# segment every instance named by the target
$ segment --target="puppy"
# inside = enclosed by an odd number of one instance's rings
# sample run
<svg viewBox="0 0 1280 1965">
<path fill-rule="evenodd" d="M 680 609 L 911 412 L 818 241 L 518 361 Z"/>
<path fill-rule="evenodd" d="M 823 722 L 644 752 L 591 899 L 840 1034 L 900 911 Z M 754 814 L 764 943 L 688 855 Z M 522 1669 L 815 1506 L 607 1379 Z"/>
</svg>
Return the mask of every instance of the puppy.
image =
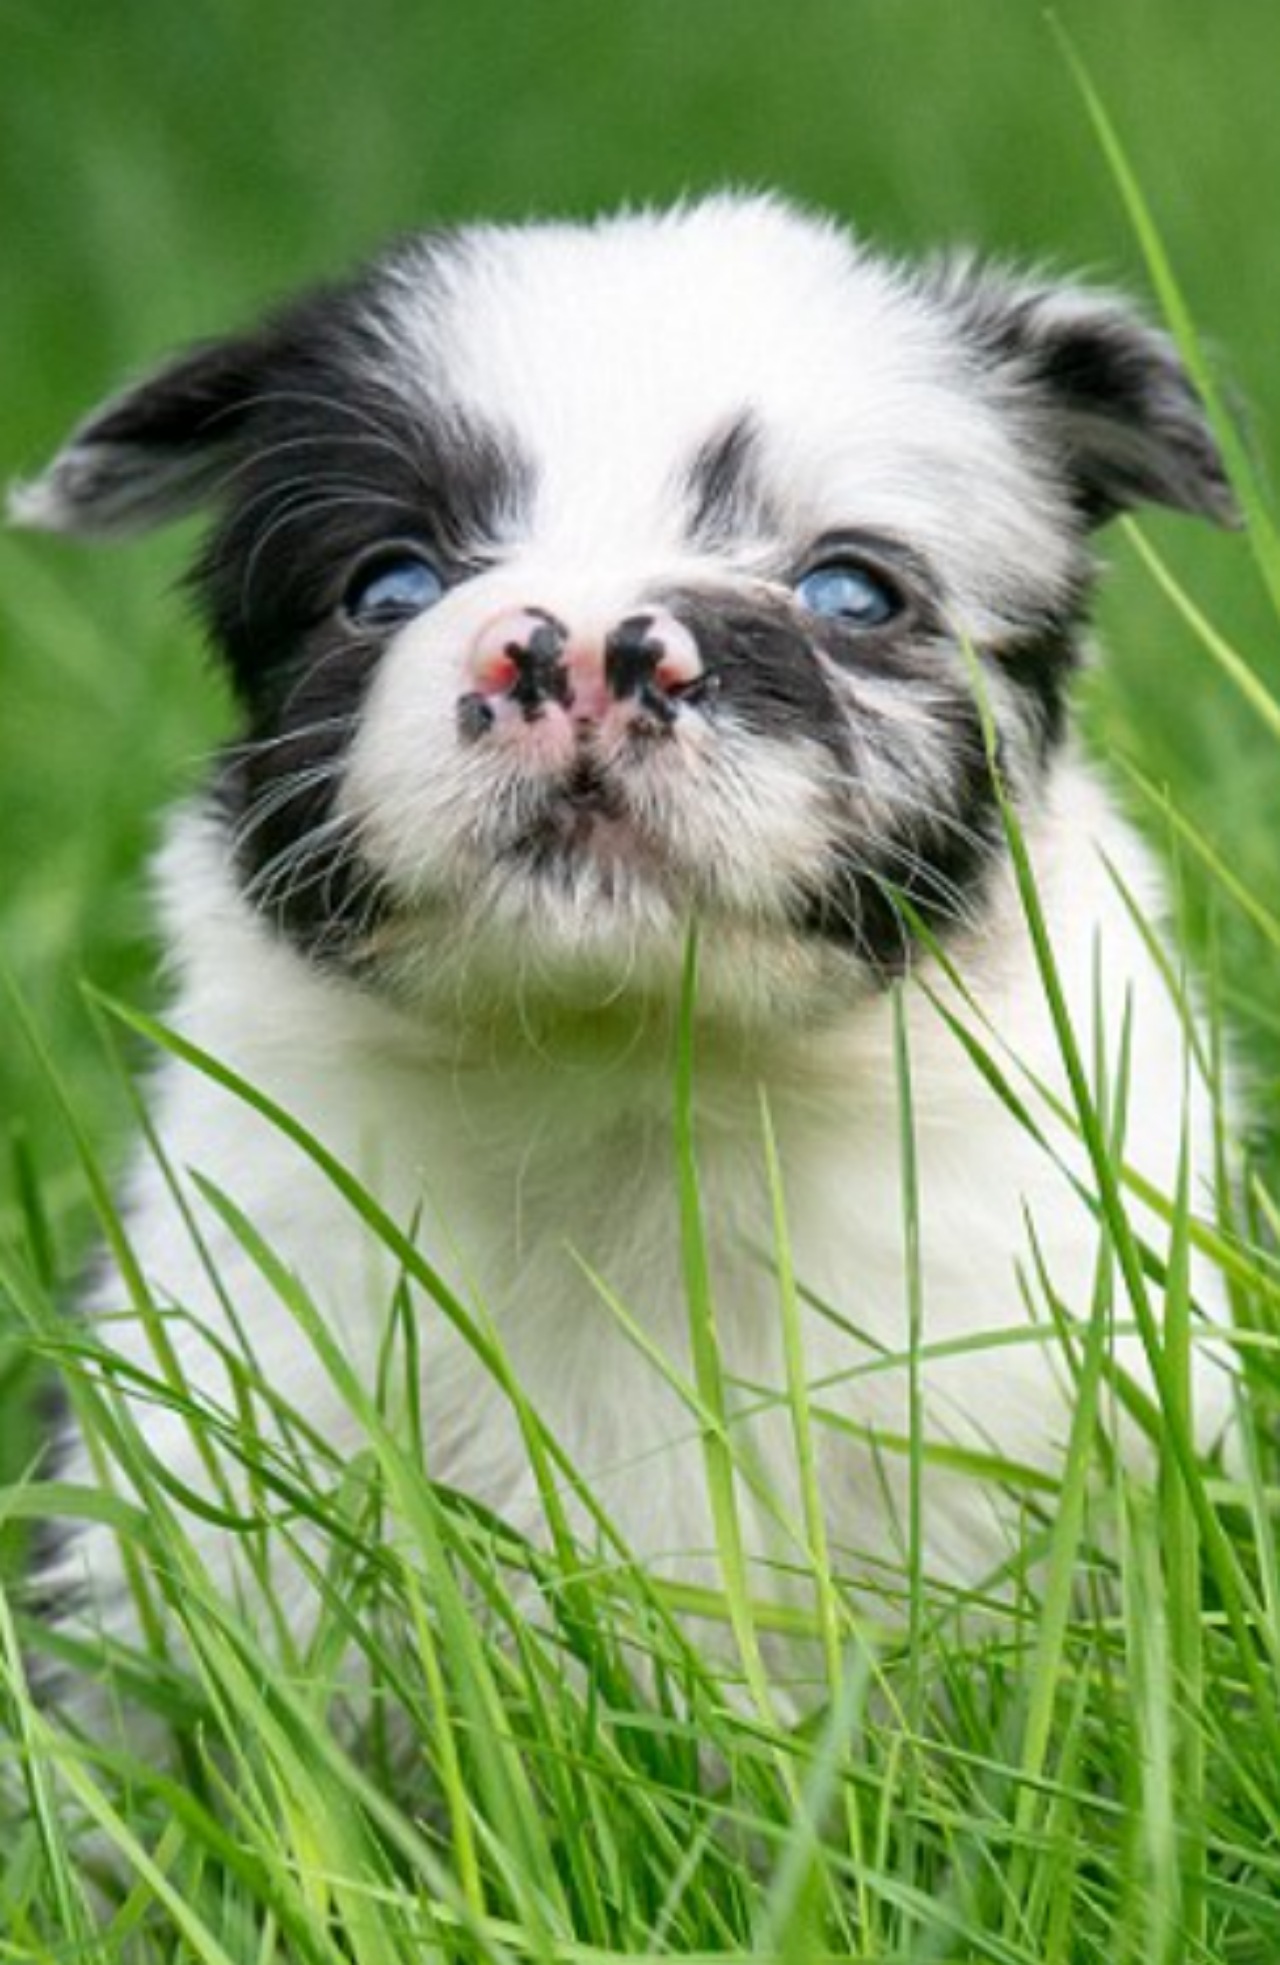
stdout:
<svg viewBox="0 0 1280 1965">
<path fill-rule="evenodd" d="M 661 215 L 426 234 L 243 334 L 197 347 L 94 413 L 13 507 L 26 525 L 107 538 L 211 508 L 193 588 L 244 719 L 205 793 L 176 815 L 158 865 L 180 1032 L 289 1114 L 360 1180 L 500 1345 L 520 1388 L 629 1545 L 664 1576 L 718 1577 L 692 1376 L 673 1125 L 676 1043 L 683 1013 L 693 1042 L 695 1150 L 720 1353 L 731 1404 L 752 1586 L 773 1599 L 796 1587 L 798 1490 L 763 1112 L 777 1141 L 831 1562 L 841 1586 L 891 1612 L 908 1550 L 908 1335 L 914 1291 L 922 1329 L 917 1417 L 927 1443 L 1057 1472 L 1071 1419 L 1071 1377 L 1047 1305 L 1088 1316 L 1102 1247 L 1059 1049 L 1012 868 L 1005 800 L 1027 845 L 1067 1007 L 1087 1062 L 1128 1028 L 1126 1161 L 1169 1193 L 1186 1133 L 1205 1200 L 1209 1100 L 1183 1066 L 1186 1034 L 1124 897 L 1158 910 L 1153 866 L 1068 736 L 1068 697 L 1086 633 L 1096 527 L 1145 500 L 1222 523 L 1232 501 L 1200 408 L 1167 342 L 1115 299 L 947 261 L 904 270 L 777 200 L 720 196 Z M 138 1152 L 121 1202 L 131 1244 L 187 1381 L 222 1406 L 242 1330 L 261 1374 L 340 1456 L 358 1450 L 362 1429 L 214 1189 L 302 1284 L 366 1384 L 374 1384 L 403 1270 L 296 1137 L 207 1072 L 165 1056 L 150 1093 L 171 1182 L 151 1148 Z M 413 1285 L 422 1432 L 431 1473 L 535 1536 L 544 1515 L 512 1397 L 427 1289 Z M 1019 1497 L 927 1452 L 918 1514 L 923 1570 L 935 1587 L 981 1584 L 1017 1544 Z M 86 1585 L 94 1625 L 128 1634 L 132 1617 L 115 1540 L 91 1526 L 67 1543 L 47 1582 Z M 104 1272 L 87 1295 L 124 1357 L 154 1376 L 152 1345 L 117 1276 Z M 161 1402 L 141 1415 L 149 1448 L 189 1490 L 206 1479 L 186 1423 Z M 1020 1125 L 975 1064 L 957 1023 L 1000 1059 L 1038 1121 Z M 1197 1364 L 1200 1437 L 1212 1441 L 1226 1412 L 1226 1373 Z M 187 1527 L 215 1574 L 231 1581 L 236 1537 L 198 1515 Z M 921 1247 L 909 1257 L 903 1139 L 912 1138 Z M 1142 1345 L 1120 1337 L 1118 1362 L 1150 1389 Z M 1201 1309 L 1221 1315 L 1216 1279 L 1196 1271 Z M 681 1012 L 693 929 L 697 980 Z M 900 1034 L 914 1091 L 903 1112 Z"/>
</svg>

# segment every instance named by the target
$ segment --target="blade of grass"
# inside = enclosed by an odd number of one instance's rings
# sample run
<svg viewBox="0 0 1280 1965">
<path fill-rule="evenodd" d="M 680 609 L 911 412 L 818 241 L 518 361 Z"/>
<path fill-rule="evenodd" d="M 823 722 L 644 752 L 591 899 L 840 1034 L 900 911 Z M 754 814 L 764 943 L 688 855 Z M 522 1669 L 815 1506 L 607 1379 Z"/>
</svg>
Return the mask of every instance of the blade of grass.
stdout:
<svg viewBox="0 0 1280 1965">
<path fill-rule="evenodd" d="M 197 1175 L 198 1185 L 302 1330 L 376 1452 L 399 1516 L 410 1527 L 425 1559 L 435 1613 L 441 1620 L 455 1674 L 454 1684 L 467 1711 L 474 1764 L 509 1858 L 505 1871 L 527 1921 L 539 1955 L 550 1956 L 552 1929 L 545 1914 L 550 1908 L 556 1921 L 563 1912 L 556 1887 L 556 1871 L 546 1839 L 544 1821 L 504 1720 L 502 1702 L 448 1560 L 436 1502 L 421 1469 L 411 1463 L 308 1295 L 229 1197 Z"/>
<path fill-rule="evenodd" d="M 1267 509 L 1253 464 L 1224 404 L 1191 312 L 1182 293 L 1154 216 L 1100 93 L 1061 21 L 1050 15 L 1050 21 L 1092 123 L 1099 144 L 1141 250 L 1155 292 L 1189 375 L 1206 407 L 1217 443 L 1244 511 L 1251 546 L 1274 607 L 1280 613 L 1280 541 Z"/>
<path fill-rule="evenodd" d="M 1152 544 L 1136 521 L 1126 517 L 1122 522 L 1122 530 L 1158 586 L 1170 600 L 1220 670 L 1273 737 L 1280 740 L 1280 701 L 1266 686 L 1251 666 L 1214 626 L 1193 601 L 1164 558 Z"/>
<path fill-rule="evenodd" d="M 777 1142 L 767 1098 L 762 1087 L 760 1095 L 761 1121 L 773 1227 L 773 1242 L 778 1280 L 788 1401 L 814 1593 L 815 1610 L 825 1667 L 828 1699 L 835 1712 L 849 1695 L 850 1663 L 841 1649 L 841 1627 L 849 1615 L 839 1598 L 832 1575 L 814 1437 L 810 1382 L 805 1356 L 801 1314 Z M 866 1855 L 860 1810 L 852 1790 L 845 1788 L 844 1820 L 853 1869 L 858 1931 L 867 1933 L 872 1927 L 872 1909 L 864 1878 Z"/>
<path fill-rule="evenodd" d="M 60 1931 L 89 1965 L 100 1959 L 106 1965 L 107 1952 L 95 1942 L 91 1914 L 68 1842 L 46 1752 L 46 1729 L 32 1701 L 9 1601 L 0 1580 L 0 1683 L 17 1720 L 21 1773 L 47 1869 Z M 7 1512 L 4 1497 L 0 1495 L 0 1519 Z"/>
<path fill-rule="evenodd" d="M 695 1389 L 712 1423 L 700 1428 L 706 1483 L 731 1626 L 750 1699 L 767 1728 L 778 1730 L 778 1719 L 751 1609 L 745 1546 L 736 1493 L 734 1458 L 727 1441 L 731 1422 L 714 1307 L 708 1252 L 703 1226 L 694 1137 L 694 1033 L 697 967 L 697 935 L 691 926 L 686 949 L 677 1046 L 675 1135 L 681 1245 Z M 788 1766 L 783 1775 L 790 1785 L 794 1778 Z"/>
<path fill-rule="evenodd" d="M 1161 1469 L 1159 1499 L 1160 1538 L 1171 1679 L 1170 1723 L 1175 1732 L 1171 1753 L 1180 1847 L 1180 1917 L 1183 1942 L 1202 1947 L 1207 1942 L 1204 1828 L 1207 1807 L 1205 1758 L 1201 1720 L 1204 1698 L 1204 1655 L 1198 1531 L 1185 1485 L 1174 1470 Z M 1188 1430 L 1194 1432 L 1190 1276 L 1190 1143 L 1185 1122 L 1179 1159 L 1164 1311 L 1164 1345 L 1170 1373 L 1170 1387 Z"/>
<path fill-rule="evenodd" d="M 1122 1187 L 1090 1092 L 1023 831 L 1001 771 L 994 729 L 975 660 L 972 669 L 988 750 L 988 763 L 1040 979 L 1079 1126 L 1098 1191 L 1100 1211 L 1113 1244 L 1119 1271 L 1146 1350 L 1147 1366 L 1156 1387 L 1171 1453 L 1196 1515 L 1197 1526 L 1236 1641 L 1238 1659 L 1253 1700 L 1257 1722 L 1280 1754 L 1280 1714 L 1277 1710 L 1275 1673 L 1280 1667 L 1280 1635 L 1267 1629 L 1255 1590 L 1208 1499 L 1198 1465 L 1195 1442 L 1188 1431 L 1168 1371 L 1137 1244 L 1123 1203 Z M 1270 1657 L 1266 1670 L 1258 1654 L 1259 1643 Z"/>
</svg>

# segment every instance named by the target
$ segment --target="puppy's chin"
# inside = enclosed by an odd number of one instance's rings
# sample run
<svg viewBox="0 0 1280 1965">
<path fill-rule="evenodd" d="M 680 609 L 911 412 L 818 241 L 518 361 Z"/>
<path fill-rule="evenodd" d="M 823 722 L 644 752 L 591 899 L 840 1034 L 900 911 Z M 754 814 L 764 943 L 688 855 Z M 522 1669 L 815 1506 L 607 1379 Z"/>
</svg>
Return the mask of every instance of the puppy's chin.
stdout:
<svg viewBox="0 0 1280 1965">
<path fill-rule="evenodd" d="M 369 935 L 359 954 L 361 980 L 408 1012 L 460 1029 L 497 1023 L 540 1040 L 553 1031 L 589 1033 L 592 1027 L 671 1027 L 679 1015 L 691 952 L 696 962 L 695 1021 L 701 1025 L 752 1038 L 829 1024 L 879 987 L 872 970 L 846 950 L 761 911 L 755 918 L 698 899 L 622 821 L 581 823 L 577 835 L 550 843 L 540 840 L 478 880 L 469 894 L 393 910 Z"/>
</svg>

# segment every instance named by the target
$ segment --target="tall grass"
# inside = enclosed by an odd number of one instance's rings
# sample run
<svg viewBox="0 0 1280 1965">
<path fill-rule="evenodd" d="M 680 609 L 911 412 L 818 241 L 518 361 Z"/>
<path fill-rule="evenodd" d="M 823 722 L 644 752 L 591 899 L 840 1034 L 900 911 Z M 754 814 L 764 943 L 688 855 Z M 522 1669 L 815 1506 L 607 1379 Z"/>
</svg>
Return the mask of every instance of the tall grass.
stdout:
<svg viewBox="0 0 1280 1965">
<path fill-rule="evenodd" d="M 31 1617 L 16 1590 L 0 1613 L 7 1805 L 0 1924 L 9 1957 L 37 1959 L 68 1944 L 88 1960 L 483 1960 L 735 1955 L 775 1959 L 1268 1960 L 1280 1944 L 1280 1607 L 1275 1522 L 1280 1492 L 1280 1269 L 1236 1217 L 1229 1187 L 1217 1220 L 1196 1218 L 1185 1178 L 1165 1197 L 1171 1252 L 1158 1268 L 1138 1240 L 1123 1157 L 1123 1040 L 1105 1073 L 1075 1054 L 1076 1126 L 1089 1144 L 1102 1235 L 1093 1302 L 1064 1305 L 1029 1278 L 1078 1390 L 1071 1441 L 1060 1481 L 994 1461 L 965 1469 L 1025 1498 L 1026 1537 L 1007 1571 L 959 1600 L 934 1588 L 914 1547 L 888 1586 L 905 1613 L 878 1621 L 844 1598 L 826 1560 L 811 1441 L 833 1416 L 803 1369 L 803 1289 L 789 1262 L 784 1176 L 773 1156 L 773 1245 L 802 1499 L 784 1602 L 748 1580 L 737 1513 L 759 1484 L 718 1352 L 696 1164 L 696 1068 L 688 1013 L 672 1080 L 694 1376 L 681 1384 L 714 1504 L 721 1588 L 668 1586 L 639 1565 L 520 1391 L 493 1331 L 453 1296 L 369 1193 L 288 1115 L 163 1026 L 122 1011 L 129 1025 L 281 1126 L 474 1351 L 517 1409 L 543 1493 L 544 1531 L 531 1542 L 431 1478 L 432 1445 L 416 1423 L 417 1327 L 403 1297 L 389 1316 L 377 1384 L 361 1383 L 308 1295 L 227 1197 L 205 1189 L 352 1413 L 363 1447 L 340 1460 L 242 1346 L 228 1350 L 225 1403 L 184 1383 L 141 1276 L 130 1277 L 135 1312 L 154 1322 L 154 1369 L 123 1368 L 105 1333 L 67 1325 L 50 1299 L 38 1220 L 0 1273 L 36 1357 L 63 1370 L 117 1480 L 89 1491 L 31 1477 L 0 1496 L 8 1517 L 108 1520 L 129 1551 L 151 1638 L 136 1649 L 58 1634 Z M 1232 1478 L 1191 1446 L 1190 1348 L 1206 1339 L 1188 1290 L 1193 1240 L 1229 1273 L 1241 1332 L 1243 1454 Z M 210 1507 L 243 1553 L 238 1591 L 206 1573 L 187 1527 L 192 1502 L 147 1451 L 146 1410 L 154 1400 L 181 1410 L 208 1459 Z M 1113 1334 L 1140 1329 L 1157 1389 L 1151 1411 L 1154 1476 L 1131 1474 L 1115 1446 Z M 106 1689 L 89 1738 L 31 1695 L 29 1671 L 50 1666 L 98 1675 Z M 772 1639 L 811 1643 L 818 1665 L 813 1710 L 799 1721 L 777 1709 L 765 1657 Z M 1064 1117 L 973 1029 L 974 1064 L 1046 1133 Z M 273 1551 L 303 1568 L 317 1602 L 314 1629 L 293 1638 L 273 1583 Z M 79 1140 L 108 1238 L 128 1250 L 90 1144 Z M 932 1353 L 914 1316 L 896 1364 L 915 1374 Z M 903 1023 L 898 1065 L 904 1138 L 912 1131 L 912 1079 Z M 1275 1218 L 1277 1197 L 1257 1178 L 1242 1193 L 1254 1216 Z M 903 1199 L 908 1248 L 920 1230 L 907 1152 Z M 934 1451 L 914 1425 L 901 1450 L 920 1473 Z M 568 1497 L 587 1502 L 588 1533 L 571 1529 Z"/>
<path fill-rule="evenodd" d="M 0 1258 L 9 1337 L 0 1372 L 61 1372 L 104 1462 L 102 1486 L 81 1490 L 31 1470 L 0 1491 L 0 1532 L 46 1521 L 107 1521 L 127 1551 L 144 1637 L 135 1648 L 50 1629 L 13 1581 L 0 1599 L 0 1960 L 189 1965 L 436 1965 L 737 1955 L 760 1960 L 994 1961 L 996 1965 L 1269 1965 L 1280 1953 L 1280 1187 L 1242 1148 L 1224 1087 L 1220 1017 L 1187 1028 L 1188 1062 L 1215 1094 L 1223 1164 L 1211 1213 L 1183 1178 L 1154 1195 L 1124 1163 L 1126 1030 L 1093 1056 L 1063 1010 L 1031 863 L 1011 810 L 1008 835 L 1071 1088 L 1067 1106 L 1023 1074 L 979 1016 L 954 1021 L 974 1067 L 1047 1146 L 1064 1125 L 1085 1145 L 1101 1250 L 1091 1300 L 1066 1304 L 1034 1263 L 1025 1280 L 1037 1341 L 1056 1346 L 1077 1390 L 1070 1447 L 1058 1480 L 970 1452 L 963 1472 L 1023 1501 L 1024 1537 L 1003 1571 L 959 1599 L 930 1580 L 913 1533 L 879 1619 L 845 1597 L 831 1567 L 814 1475 L 816 1439 L 839 1421 L 805 1369 L 806 1287 L 791 1262 L 785 1173 L 762 1107 L 760 1150 L 770 1171 L 771 1221 L 761 1225 L 776 1280 L 799 1489 L 786 1592 L 761 1593 L 743 1558 L 740 1509 L 764 1498 L 738 1422 L 748 1393 L 725 1377 L 697 1168 L 696 954 L 692 951 L 672 1091 L 692 1375 L 660 1358 L 700 1438 L 720 1560 L 718 1588 L 679 1587 L 645 1571 L 521 1390 L 492 1327 L 450 1291 L 370 1193 L 289 1115 L 161 1024 L 99 999 L 103 1046 L 113 1054 L 121 1031 L 217 1082 L 286 1133 L 404 1274 L 373 1385 L 356 1378 L 314 1302 L 225 1194 L 204 1190 L 350 1411 L 363 1446 L 340 1459 L 242 1343 L 228 1349 L 222 1401 L 187 1384 L 114 1209 L 100 1150 L 26 1014 L 15 1010 L 51 1102 L 61 1106 L 85 1187 L 155 1356 L 145 1376 L 113 1355 L 109 1328 L 71 1325 L 58 1309 L 57 1204 L 20 1146 L 15 1159 L 16 1227 Z M 411 1290 L 430 1300 L 470 1346 L 517 1413 L 543 1502 L 542 1534 L 530 1540 L 436 1480 L 416 1401 L 420 1364 Z M 1192 1300 L 1192 1250 L 1228 1280 L 1240 1365 L 1238 1465 L 1202 1461 L 1194 1445 L 1191 1354 L 1207 1337 Z M 1206 652 L 1206 686 L 1241 693 L 1280 755 L 1280 707 L 1141 533 L 1136 550 Z M 1280 958 L 1278 913 L 1161 792 L 1172 843 L 1224 919 L 1242 911 Z M 183 1494 L 147 1449 L 146 1412 L 153 1402 L 181 1411 L 205 1459 L 206 1498 Z M 1203 361 L 1144 207 L 1095 98 L 1092 105 L 1188 355 Z M 916 1085 L 903 1018 L 897 1048 L 906 1249 L 923 1229 L 912 1171 Z M 813 1647 L 814 1700 L 800 1719 L 780 1707 L 767 1664 L 777 1639 Z M 902 1355 L 875 1361 L 915 1384 L 932 1353 L 918 1267 L 909 1254 Z M 32 1684 L 60 1669 L 100 1680 L 99 1719 L 82 1734 Z M 190 1532 L 192 1507 L 216 1512 L 241 1555 L 235 1591 L 206 1572 Z M 914 1523 L 921 1484 L 959 1458 L 925 1440 L 915 1400 L 907 1436 L 879 1443 L 908 1461 Z M 276 1554 L 306 1574 L 317 1614 L 305 1637 L 292 1636 L 278 1596 Z M 1141 1335 L 1155 1392 L 1128 1385 L 1111 1358 L 1118 1330 Z M 1119 1412 L 1151 1434 L 1153 1471 L 1133 1473 L 1116 1445 Z M 1249 537 L 1276 594 L 1274 544 L 1260 498 L 1248 491 Z M 1153 1205 L 1168 1224 L 1167 1259 L 1154 1262 L 1138 1219 Z M 607 1298 L 604 1306 L 653 1354 L 637 1307 Z M 1206 997 L 1219 1006 L 1232 986 L 1210 946 Z"/>
</svg>

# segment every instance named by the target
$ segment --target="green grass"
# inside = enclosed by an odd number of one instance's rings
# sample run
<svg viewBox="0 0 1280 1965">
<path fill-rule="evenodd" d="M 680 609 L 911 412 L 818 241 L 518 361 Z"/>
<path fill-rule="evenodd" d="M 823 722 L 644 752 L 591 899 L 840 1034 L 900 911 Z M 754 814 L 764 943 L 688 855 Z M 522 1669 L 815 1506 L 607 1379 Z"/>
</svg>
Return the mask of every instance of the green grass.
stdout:
<svg viewBox="0 0 1280 1965">
<path fill-rule="evenodd" d="M 111 1521 L 133 1558 L 157 1636 L 135 1654 L 48 1632 L 13 1602 L 0 1613 L 9 1792 L 0 1914 L 10 1957 L 36 1959 L 68 1941 L 88 1960 L 483 1960 L 738 1955 L 764 1959 L 1266 1961 L 1280 1943 L 1280 1630 L 1275 1518 L 1280 1505 L 1280 1271 L 1231 1221 L 1193 1218 L 1185 1180 L 1167 1198 L 1171 1253 L 1155 1265 L 1138 1239 L 1123 1161 L 1124 1037 L 1102 1071 L 1061 1024 L 1077 1129 L 1090 1150 L 1102 1234 L 1093 1303 L 1055 1303 L 1046 1277 L 1027 1281 L 1078 1388 L 1072 1438 L 1060 1482 L 991 1460 L 984 1478 L 1024 1500 L 1025 1533 L 1005 1569 L 958 1600 L 907 1558 L 891 1620 L 846 1600 L 827 1565 L 808 1440 L 837 1420 L 805 1380 L 800 1293 L 789 1263 L 783 1175 L 773 1161 L 775 1271 L 793 1364 L 787 1396 L 804 1482 L 784 1592 L 747 1573 L 738 1518 L 760 1479 L 735 1420 L 745 1403 L 720 1362 L 696 1168 L 696 1063 L 687 1013 L 673 1087 L 693 1374 L 682 1390 L 703 1446 L 722 1574 L 720 1588 L 667 1585 L 640 1567 L 521 1392 L 492 1329 L 453 1295 L 358 1181 L 285 1113 L 164 1026 L 106 1005 L 109 1014 L 280 1125 L 469 1345 L 518 1413 L 543 1496 L 544 1530 L 532 1543 L 431 1478 L 431 1446 L 415 1424 L 416 1321 L 394 1308 L 376 1386 L 361 1383 L 305 1290 L 225 1196 L 204 1188 L 357 1422 L 362 1449 L 339 1459 L 244 1349 L 228 1352 L 228 1404 L 197 1393 L 178 1374 L 160 1314 L 124 1265 L 137 1312 L 153 1320 L 155 1368 L 121 1377 L 105 1337 L 64 1323 L 29 1251 L 0 1272 L 34 1353 L 65 1368 L 86 1420 L 137 1498 L 27 1480 L 0 1496 L 0 1512 Z M 1247 1375 L 1242 1470 L 1230 1478 L 1192 1450 L 1190 1352 L 1204 1337 L 1188 1292 L 1193 1239 L 1232 1274 Z M 189 1504 L 146 1449 L 148 1400 L 178 1405 L 208 1458 L 211 1505 L 242 1549 L 243 1586 L 234 1596 L 205 1572 L 185 1522 Z M 84 1738 L 29 1696 L 25 1653 L 115 1675 L 127 1717 Z M 813 1649 L 814 1710 L 798 1724 L 777 1709 L 765 1657 L 778 1637 Z M 304 1566 L 319 1606 L 314 1631 L 290 1636 L 270 1584 L 272 1548 Z M 978 1035 L 983 1068 L 1048 1133 L 1063 1114 Z M 1140 1480 L 1114 1450 L 1114 1410 L 1127 1404 L 1151 1430 L 1156 1471 Z M 1119 1329 L 1141 1333 L 1155 1387 L 1154 1405 L 1119 1379 L 1109 1349 Z M 176 1762 L 136 1741 L 148 1709 L 177 1737 Z M 80 1141 L 109 1239 L 120 1234 L 92 1147 Z M 901 1444 L 921 1480 L 941 1456 L 913 1427 Z M 918 1372 L 930 1351 L 914 1318 L 895 1364 Z M 904 1137 L 912 1130 L 912 1075 L 904 1036 L 899 1074 Z M 909 1247 L 920 1230 L 908 1155 L 902 1200 Z M 189 1655 L 164 1648 L 153 1613 L 161 1605 Z M 585 1504 L 587 1531 L 570 1529 L 568 1497 Z"/>
<path fill-rule="evenodd" d="M 812 1475 L 816 1439 L 837 1420 L 804 1374 L 805 1281 L 790 1265 L 785 1176 L 760 1118 L 801 1501 L 785 1605 L 748 1578 L 737 1520 L 758 1474 L 741 1451 L 718 1347 L 697 1178 L 696 1065 L 688 1040 L 672 1071 L 693 1375 L 683 1386 L 716 1509 L 722 1588 L 665 1586 L 637 1565 L 515 1383 L 500 1350 L 348 1173 L 309 1142 L 335 1189 L 465 1335 L 518 1411 L 545 1505 L 537 1547 L 434 1482 L 415 1420 L 415 1322 L 392 1317 L 378 1386 L 355 1383 L 313 1305 L 226 1199 L 211 1194 L 358 1420 L 363 1452 L 339 1463 L 246 1352 L 229 1360 L 235 1399 L 219 1409 L 181 1382 L 141 1277 L 130 1281 L 157 1353 L 149 1393 L 186 1411 L 245 1559 L 243 1601 L 214 1587 L 98 1334 L 67 1325 L 57 1306 L 92 1231 L 115 1238 L 110 1176 L 134 1117 L 126 1080 L 171 1033 L 81 994 L 85 974 L 116 999 L 148 1001 L 153 954 L 138 869 L 164 800 L 194 781 L 228 714 L 179 604 L 156 597 L 182 564 L 181 539 L 98 560 L 55 545 L 0 539 L 0 955 L 33 1013 L 0 1012 L 0 1573 L 40 1516 L 108 1519 L 133 1555 L 139 1588 L 183 1632 L 187 1654 L 113 1658 L 122 1703 L 161 1718 L 178 1751 L 162 1763 L 129 1726 L 84 1741 L 30 1696 L 31 1666 L 66 1644 L 33 1622 L 16 1585 L 0 1596 L 0 1961 L 244 1965 L 744 1956 L 1057 1965 L 1267 1965 L 1280 1955 L 1280 1097 L 1280 648 L 1266 491 L 1250 488 L 1246 539 L 1216 538 L 1172 520 L 1116 530 L 1102 624 L 1111 655 L 1085 692 L 1085 720 L 1167 854 L 1212 1015 L 1199 1069 L 1219 1084 L 1224 1027 L 1249 1060 L 1251 1138 L 1242 1165 L 1227 1113 L 1217 1217 L 1194 1218 L 1185 1185 L 1153 1197 L 1123 1167 L 1124 1031 L 1099 1061 L 1061 1024 L 1074 1104 L 1054 1111 L 978 1023 L 962 1039 L 1029 1126 L 1076 1128 L 1088 1147 L 1103 1243 L 1093 1300 L 1062 1305 L 1039 1272 L 1026 1288 L 1078 1385 L 1072 1449 L 1058 1484 L 994 1462 L 966 1469 L 1024 1497 L 1025 1544 L 966 1620 L 907 1554 L 893 1624 L 857 1612 L 832 1577 Z M 1280 13 L 1256 6 L 1213 24 L 1193 0 L 1074 0 L 1058 10 L 1124 136 L 1098 128 L 1038 7 L 1009 0 L 746 0 L 336 5 L 62 3 L 0 18 L 0 201 L 7 235 L 0 457 L 13 472 L 33 466 L 95 395 L 175 340 L 226 325 L 293 280 L 335 269 L 397 226 L 469 211 L 580 208 L 732 178 L 780 183 L 909 248 L 956 236 L 1149 285 L 1214 391 L 1245 394 L 1257 431 L 1280 426 L 1269 230 L 1280 176 Z M 1243 1464 L 1231 1477 L 1192 1451 L 1189 1354 L 1201 1337 L 1187 1278 L 1194 1245 L 1229 1277 L 1241 1340 Z M 63 1367 L 137 1500 L 33 1476 L 32 1368 Z M 322 1613 L 305 1641 L 278 1629 L 264 1556 L 273 1544 L 307 1565 Z M 777 1711 L 766 1659 L 779 1635 L 812 1643 L 814 1709 L 798 1727 Z M 1108 1341 L 1117 1325 L 1139 1330 L 1153 1364 L 1154 1408 L 1115 1379 Z M 916 1084 L 904 1039 L 898 1054 L 907 1246 L 921 1228 L 909 1168 Z M 1126 1474 L 1113 1443 L 1125 1398 L 1155 1440 L 1154 1478 Z M 1170 1261 L 1155 1269 L 1135 1230 L 1134 1202 L 1156 1202 L 1170 1224 Z M 912 1428 L 883 1450 L 908 1455 L 914 1492 L 946 1459 Z M 915 1382 L 929 1352 L 916 1298 L 898 1362 Z M 567 1494 L 586 1504 L 590 1536 L 570 1530 Z M 612 1304 L 642 1346 L 634 1307 Z"/>
</svg>

